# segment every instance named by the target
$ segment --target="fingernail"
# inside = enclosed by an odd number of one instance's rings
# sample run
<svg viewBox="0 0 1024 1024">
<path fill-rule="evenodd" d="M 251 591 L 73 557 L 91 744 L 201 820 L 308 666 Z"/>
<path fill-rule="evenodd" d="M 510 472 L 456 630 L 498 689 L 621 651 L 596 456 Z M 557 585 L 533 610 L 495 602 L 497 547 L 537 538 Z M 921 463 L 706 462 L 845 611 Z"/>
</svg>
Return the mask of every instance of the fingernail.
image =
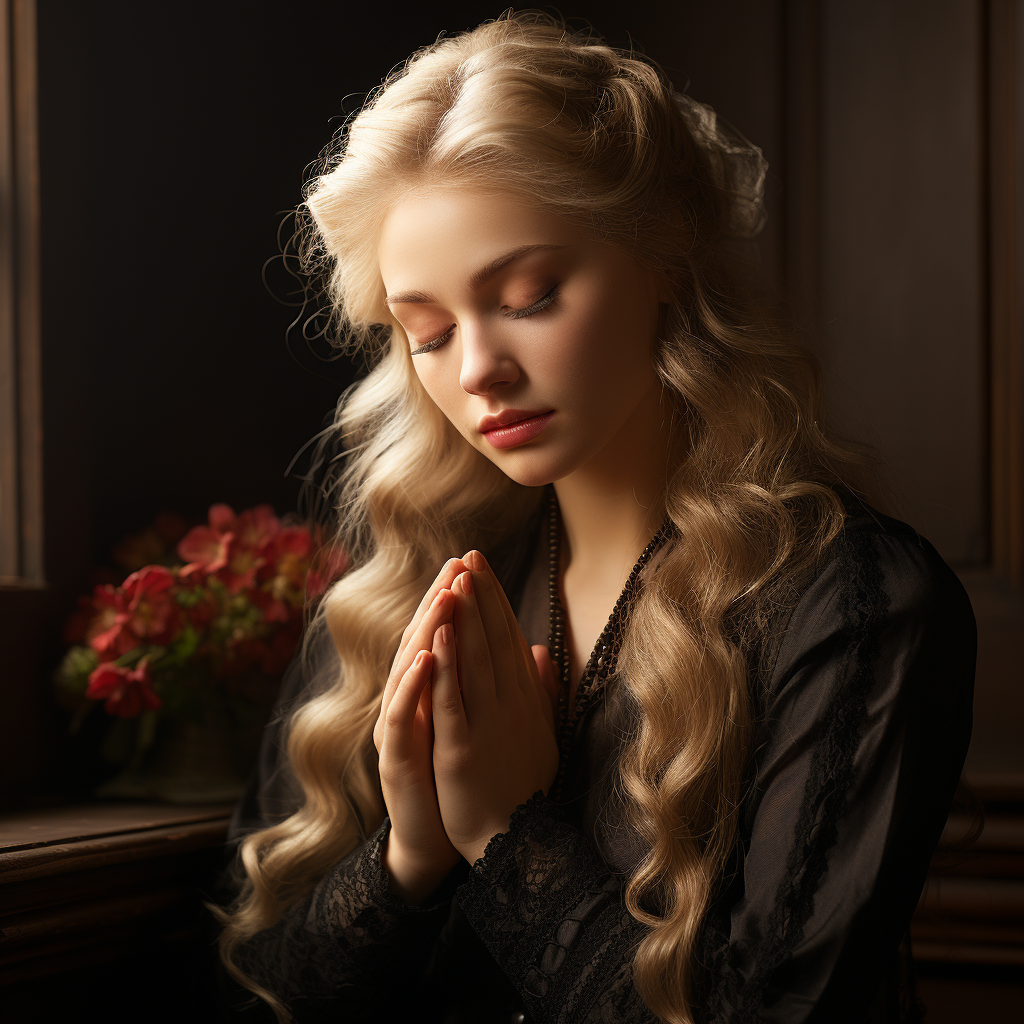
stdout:
<svg viewBox="0 0 1024 1024">
<path fill-rule="evenodd" d="M 452 629 L 450 625 L 446 623 L 440 628 L 440 637 L 442 644 L 449 644 L 451 640 Z"/>
<path fill-rule="evenodd" d="M 473 592 L 472 574 L 469 572 L 464 572 L 460 577 L 463 590 L 465 594 L 472 594 Z"/>
<path fill-rule="evenodd" d="M 475 571 L 483 571 L 487 565 L 485 558 L 478 549 L 474 549 L 467 554 L 467 562 Z"/>
</svg>

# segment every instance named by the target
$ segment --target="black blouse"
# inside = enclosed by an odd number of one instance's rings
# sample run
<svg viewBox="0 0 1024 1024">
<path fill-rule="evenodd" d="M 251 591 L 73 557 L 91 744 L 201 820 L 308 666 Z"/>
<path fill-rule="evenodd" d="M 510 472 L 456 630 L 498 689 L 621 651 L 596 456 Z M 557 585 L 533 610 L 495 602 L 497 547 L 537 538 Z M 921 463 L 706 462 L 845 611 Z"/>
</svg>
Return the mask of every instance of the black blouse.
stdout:
<svg viewBox="0 0 1024 1024">
<path fill-rule="evenodd" d="M 858 503 L 812 577 L 788 600 L 781 642 L 748 661 L 757 722 L 750 776 L 733 855 L 718 885 L 696 949 L 695 1018 L 700 1022 L 898 1022 L 918 1019 L 907 940 L 908 927 L 961 773 L 971 732 L 976 633 L 971 606 L 962 586 L 931 545 L 908 526 Z M 511 1022 L 653 1024 L 657 1019 L 634 991 L 631 961 L 646 930 L 624 907 L 627 876 L 646 852 L 640 839 L 626 824 L 613 787 L 621 738 L 629 729 L 629 711 L 613 674 L 578 722 L 559 799 L 536 792 L 473 866 L 462 861 L 423 906 L 410 907 L 391 892 L 379 855 L 391 824 L 388 818 L 276 924 L 238 948 L 237 960 L 246 972 L 285 1000 L 298 1021 L 434 1021 L 440 1024 L 507 1024 Z M 278 820 L 294 806 L 295 793 L 280 759 L 280 724 L 266 732 L 259 770 L 232 823 L 235 837 Z M 517 611 L 541 522 L 534 516 L 516 545 L 490 559 Z M 282 701 L 294 701 L 305 685 L 296 661 L 285 679 Z"/>
</svg>

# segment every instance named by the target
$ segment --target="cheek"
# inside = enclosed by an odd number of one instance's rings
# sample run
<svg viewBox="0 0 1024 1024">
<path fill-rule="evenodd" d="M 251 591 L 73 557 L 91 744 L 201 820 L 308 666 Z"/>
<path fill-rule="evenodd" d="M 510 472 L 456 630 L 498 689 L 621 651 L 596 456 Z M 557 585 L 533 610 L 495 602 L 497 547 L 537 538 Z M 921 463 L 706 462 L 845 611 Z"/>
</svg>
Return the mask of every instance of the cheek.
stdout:
<svg viewBox="0 0 1024 1024">
<path fill-rule="evenodd" d="M 563 374 L 571 371 L 591 395 L 628 394 L 632 382 L 645 386 L 652 371 L 650 352 L 649 326 L 644 311 L 637 312 L 634 304 L 606 300 L 583 303 L 583 310 L 559 340 L 561 344 L 552 347 L 559 355 Z"/>
<path fill-rule="evenodd" d="M 460 430 L 463 426 L 460 413 L 466 397 L 456 376 L 443 367 L 441 360 L 435 360 L 426 365 L 418 365 L 414 357 L 413 365 L 422 386 L 428 397 L 449 420 Z"/>
<path fill-rule="evenodd" d="M 425 367 L 413 357 L 413 367 L 423 389 L 431 401 L 443 411 L 446 411 L 446 404 L 444 393 L 443 381 L 439 374 L 432 372 L 429 367 Z"/>
</svg>

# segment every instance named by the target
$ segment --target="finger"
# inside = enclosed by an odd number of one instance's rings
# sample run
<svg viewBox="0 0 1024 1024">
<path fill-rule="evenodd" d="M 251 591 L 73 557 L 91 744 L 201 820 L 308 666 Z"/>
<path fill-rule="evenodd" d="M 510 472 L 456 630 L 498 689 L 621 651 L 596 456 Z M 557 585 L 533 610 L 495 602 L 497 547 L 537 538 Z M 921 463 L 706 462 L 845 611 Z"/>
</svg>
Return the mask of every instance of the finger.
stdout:
<svg viewBox="0 0 1024 1024">
<path fill-rule="evenodd" d="M 426 624 L 435 629 L 438 624 L 437 617 L 444 609 L 447 601 L 447 616 L 450 617 L 453 599 L 444 596 L 451 591 L 441 591 L 435 597 L 416 629 L 407 639 L 405 648 L 397 653 L 382 694 L 380 716 L 378 723 L 382 729 L 389 705 L 402 679 L 420 650 L 429 650 L 429 644 L 414 641 L 422 640 L 421 631 Z"/>
<path fill-rule="evenodd" d="M 472 571 L 472 576 L 477 607 L 488 648 L 495 681 L 495 691 L 498 702 L 503 702 L 509 697 L 512 687 L 521 687 L 520 677 L 525 667 L 518 639 L 518 626 L 513 617 L 512 632 L 498 593 L 502 589 L 480 553 L 475 551 L 470 554 L 478 560 L 473 564 L 483 565 L 482 571 Z"/>
<path fill-rule="evenodd" d="M 455 659 L 466 719 L 469 724 L 490 714 L 496 706 L 494 673 L 488 641 L 472 587 L 472 573 L 468 571 L 459 575 L 454 582 L 452 592 L 456 599 L 453 615 L 455 639 Z"/>
<path fill-rule="evenodd" d="M 555 675 L 555 667 L 547 648 L 541 645 L 533 645 L 530 650 L 531 658 L 537 670 L 537 680 L 538 690 L 550 722 L 554 730 L 558 714 L 558 705 L 560 685 Z"/>
<path fill-rule="evenodd" d="M 459 683 L 454 628 L 452 624 L 446 623 L 435 632 L 432 650 L 433 662 L 430 687 L 432 702 L 431 706 L 435 746 L 458 747 L 464 745 L 468 731 L 466 714 Z"/>
<path fill-rule="evenodd" d="M 430 678 L 432 667 L 432 653 L 422 651 L 417 654 L 409 668 L 403 676 L 385 715 L 383 749 L 387 751 L 386 761 L 392 766 L 410 760 L 414 750 L 413 733 L 416 710 L 419 704 L 422 691 Z"/>
<path fill-rule="evenodd" d="M 474 569 L 478 568 L 485 572 L 493 585 L 493 589 L 506 621 L 509 637 L 514 638 L 518 634 L 524 640 L 517 618 L 508 600 L 507 595 L 486 559 L 479 550 L 473 549 L 464 556 L 462 560 L 468 567 L 471 562 Z M 524 689 L 527 681 L 521 671 L 516 674 L 520 684 Z M 528 671 L 532 658 L 526 657 L 521 668 L 525 667 Z"/>
<path fill-rule="evenodd" d="M 432 661 L 431 672 L 426 683 L 421 691 L 415 717 L 417 727 L 426 730 L 425 741 L 430 745 L 433 739 L 432 704 L 432 685 L 430 679 L 433 673 L 433 658 Z"/>
<path fill-rule="evenodd" d="M 418 605 L 406 629 L 402 632 L 391 668 L 396 668 L 409 647 L 426 614 L 441 590 L 451 590 L 453 582 L 459 573 L 465 571 L 466 567 L 461 558 L 451 558 L 444 563 Z M 410 666 L 408 660 L 402 664 L 399 676 Z M 409 660 L 417 654 L 415 646 Z"/>
<path fill-rule="evenodd" d="M 417 628 L 423 616 L 432 604 L 434 599 L 442 589 L 450 589 L 455 577 L 467 568 L 461 558 L 450 558 L 444 564 L 434 581 L 425 593 L 403 634 L 395 660 L 396 662 L 404 651 Z"/>
<path fill-rule="evenodd" d="M 518 640 L 523 653 L 526 666 L 526 676 L 523 682 L 524 687 L 540 685 L 538 664 L 534 656 L 530 645 L 521 630 L 517 628 Z"/>
<path fill-rule="evenodd" d="M 442 589 L 437 594 L 410 637 L 405 649 L 397 656 L 382 696 L 382 713 L 386 714 L 388 707 L 401 680 L 419 651 L 430 651 L 434 632 L 442 622 L 451 620 L 454 603 L 454 599 L 450 590 Z"/>
</svg>

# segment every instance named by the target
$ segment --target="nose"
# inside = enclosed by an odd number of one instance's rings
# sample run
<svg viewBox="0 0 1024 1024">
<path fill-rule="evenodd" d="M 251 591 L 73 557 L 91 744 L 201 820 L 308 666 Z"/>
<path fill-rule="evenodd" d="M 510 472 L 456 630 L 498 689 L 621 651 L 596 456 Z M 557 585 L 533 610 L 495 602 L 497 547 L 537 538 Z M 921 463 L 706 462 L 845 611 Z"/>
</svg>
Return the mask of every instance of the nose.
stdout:
<svg viewBox="0 0 1024 1024">
<path fill-rule="evenodd" d="M 475 395 L 485 395 L 496 386 L 514 383 L 518 379 L 519 370 L 515 361 L 509 354 L 499 332 L 480 323 L 464 325 L 461 330 L 462 364 L 459 383 L 465 392 Z"/>
</svg>

